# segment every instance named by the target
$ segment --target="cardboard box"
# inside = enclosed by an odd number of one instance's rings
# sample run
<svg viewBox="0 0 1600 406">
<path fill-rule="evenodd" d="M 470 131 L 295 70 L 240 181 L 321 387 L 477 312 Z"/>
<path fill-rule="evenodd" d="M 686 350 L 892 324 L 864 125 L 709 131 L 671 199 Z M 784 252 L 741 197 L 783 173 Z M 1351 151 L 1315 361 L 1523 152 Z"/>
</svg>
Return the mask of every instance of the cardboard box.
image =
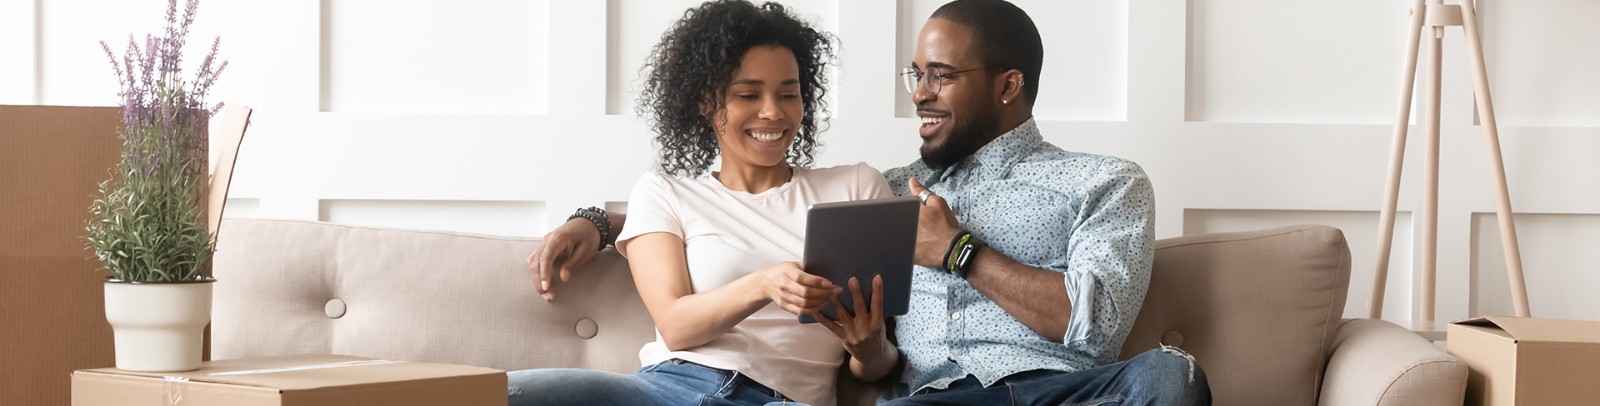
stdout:
<svg viewBox="0 0 1600 406">
<path fill-rule="evenodd" d="M 337 355 L 301 355 L 295 356 L 205 362 L 199 370 L 179 373 L 138 373 L 109 368 L 75 371 L 72 375 L 72 404 L 76 406 L 137 405 L 321 406 L 326 405 L 465 405 L 504 406 L 507 402 L 507 376 L 503 370 L 460 365 L 388 361 Z"/>
<path fill-rule="evenodd" d="M 0 281 L 0 355 L 0 405 L 63 406 L 71 403 L 70 372 L 114 363 L 113 334 L 103 312 L 104 272 L 93 272 L 100 267 L 83 239 L 90 216 L 89 208 L 100 182 L 109 178 L 124 146 L 118 134 L 123 117 L 121 107 L 95 107 L 0 105 Z M 243 123 L 237 122 L 221 131 L 242 129 Z"/>
<path fill-rule="evenodd" d="M 123 116 L 117 107 L 0 106 L 0 281 L 0 376 L 0 405 L 62 406 L 70 403 L 70 375 L 74 370 L 109 365 L 114 362 L 112 333 L 103 313 L 103 272 L 94 272 L 99 266 L 82 238 L 90 216 L 89 208 L 99 182 L 108 178 L 123 146 L 116 132 Z"/>
<path fill-rule="evenodd" d="M 1585 321 L 1490 316 L 1453 322 L 1448 327 L 1447 350 L 1470 368 L 1466 398 L 1468 405 L 1580 405 L 1600 404 L 1600 321 Z"/>
</svg>

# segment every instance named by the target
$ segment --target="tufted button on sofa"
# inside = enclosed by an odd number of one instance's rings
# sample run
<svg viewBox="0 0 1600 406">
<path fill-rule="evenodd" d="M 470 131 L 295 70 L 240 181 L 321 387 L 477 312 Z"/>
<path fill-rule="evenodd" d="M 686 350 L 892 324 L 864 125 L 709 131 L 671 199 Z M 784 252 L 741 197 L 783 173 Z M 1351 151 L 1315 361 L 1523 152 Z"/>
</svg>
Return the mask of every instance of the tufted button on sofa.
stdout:
<svg viewBox="0 0 1600 406">
<path fill-rule="evenodd" d="M 640 367 L 637 350 L 655 336 L 650 318 L 635 290 L 624 259 L 609 249 L 569 280 L 555 285 L 557 300 L 549 303 L 536 294 L 523 261 L 538 243 L 537 239 L 365 227 L 287 220 L 226 220 L 218 240 L 211 357 L 221 359 L 308 353 L 332 353 L 398 360 L 456 363 L 506 369 L 581 367 L 628 373 Z M 1206 369 L 1217 405 L 1461 405 L 1467 369 L 1436 346 L 1384 320 L 1341 319 L 1349 280 L 1349 250 L 1339 229 L 1322 226 L 1297 226 L 1249 232 L 1210 234 L 1159 240 L 1149 294 L 1122 352 L 1124 359 L 1163 344 L 1183 347 Z M 886 384 L 864 385 L 845 374 L 840 381 L 840 404 L 870 404 Z"/>
</svg>

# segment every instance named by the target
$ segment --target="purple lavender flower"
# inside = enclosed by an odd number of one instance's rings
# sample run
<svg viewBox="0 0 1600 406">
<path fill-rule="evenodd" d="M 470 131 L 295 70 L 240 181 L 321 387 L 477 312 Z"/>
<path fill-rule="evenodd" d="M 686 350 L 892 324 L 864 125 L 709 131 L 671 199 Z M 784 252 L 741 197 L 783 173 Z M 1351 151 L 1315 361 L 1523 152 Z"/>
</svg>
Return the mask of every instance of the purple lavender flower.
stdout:
<svg viewBox="0 0 1600 406">
<path fill-rule="evenodd" d="M 119 62 L 104 40 L 101 45 L 118 78 L 124 114 L 123 120 L 127 149 L 123 157 L 125 165 L 142 173 L 151 173 L 170 165 L 177 165 L 201 172 L 205 165 L 184 165 L 174 160 L 182 157 L 204 157 L 208 143 L 207 122 L 221 104 L 208 108 L 205 99 L 214 83 L 227 66 L 227 61 L 218 62 L 217 55 L 220 45 L 220 36 L 215 39 L 192 81 L 186 81 L 182 74 L 182 51 L 198 8 L 198 0 L 188 0 L 181 11 L 176 0 L 168 0 L 164 29 L 160 35 L 146 34 L 142 45 L 131 35 L 123 56 Z"/>
<path fill-rule="evenodd" d="M 188 0 L 181 11 L 176 0 L 167 0 L 166 25 L 160 35 L 147 34 L 142 42 L 131 34 L 119 60 L 106 42 L 100 42 L 118 80 L 124 120 L 120 135 L 125 144 L 118 170 L 100 187 L 101 194 L 90 208 L 96 218 L 86 228 L 89 244 L 106 269 L 110 269 L 118 279 L 170 281 L 195 279 L 201 269 L 209 267 L 212 240 L 204 219 L 209 119 L 221 106 L 220 102 L 209 108 L 205 98 L 229 63 L 216 59 L 221 37 L 216 38 L 192 80 L 182 74 L 182 51 L 198 8 L 198 0 Z"/>
</svg>

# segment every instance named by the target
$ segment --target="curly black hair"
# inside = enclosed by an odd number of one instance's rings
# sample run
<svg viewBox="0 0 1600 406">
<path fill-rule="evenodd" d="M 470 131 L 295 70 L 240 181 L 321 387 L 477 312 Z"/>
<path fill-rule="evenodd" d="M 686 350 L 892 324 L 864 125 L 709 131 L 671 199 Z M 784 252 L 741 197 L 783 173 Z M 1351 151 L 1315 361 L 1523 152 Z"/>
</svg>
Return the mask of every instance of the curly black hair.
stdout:
<svg viewBox="0 0 1600 406">
<path fill-rule="evenodd" d="M 797 60 L 804 112 L 797 135 L 786 155 L 789 162 L 802 167 L 812 165 L 818 132 L 826 128 L 826 65 L 834 60 L 834 36 L 811 27 L 791 14 L 782 5 L 770 2 L 756 5 L 744 0 L 712 0 L 691 9 L 664 34 L 641 69 L 649 72 L 635 107 L 636 113 L 647 121 L 656 133 L 655 141 L 660 150 L 660 168 L 663 172 L 683 176 L 698 176 L 706 172 L 719 152 L 712 118 L 704 111 L 721 111 L 725 106 L 725 93 L 746 52 L 756 46 L 776 45 L 789 49 Z"/>
</svg>

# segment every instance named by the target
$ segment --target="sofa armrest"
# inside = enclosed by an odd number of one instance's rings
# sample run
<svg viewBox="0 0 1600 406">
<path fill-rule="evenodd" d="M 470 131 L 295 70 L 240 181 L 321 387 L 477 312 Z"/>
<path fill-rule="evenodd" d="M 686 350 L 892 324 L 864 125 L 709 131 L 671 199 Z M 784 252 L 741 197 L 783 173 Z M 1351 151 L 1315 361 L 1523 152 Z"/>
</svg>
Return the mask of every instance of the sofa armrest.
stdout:
<svg viewBox="0 0 1600 406">
<path fill-rule="evenodd" d="M 1380 320 L 1362 319 L 1347 319 L 1337 330 L 1320 395 L 1320 405 L 1462 405 L 1467 377 L 1467 367 L 1455 358 L 1425 339 L 1395 324 Z"/>
</svg>

